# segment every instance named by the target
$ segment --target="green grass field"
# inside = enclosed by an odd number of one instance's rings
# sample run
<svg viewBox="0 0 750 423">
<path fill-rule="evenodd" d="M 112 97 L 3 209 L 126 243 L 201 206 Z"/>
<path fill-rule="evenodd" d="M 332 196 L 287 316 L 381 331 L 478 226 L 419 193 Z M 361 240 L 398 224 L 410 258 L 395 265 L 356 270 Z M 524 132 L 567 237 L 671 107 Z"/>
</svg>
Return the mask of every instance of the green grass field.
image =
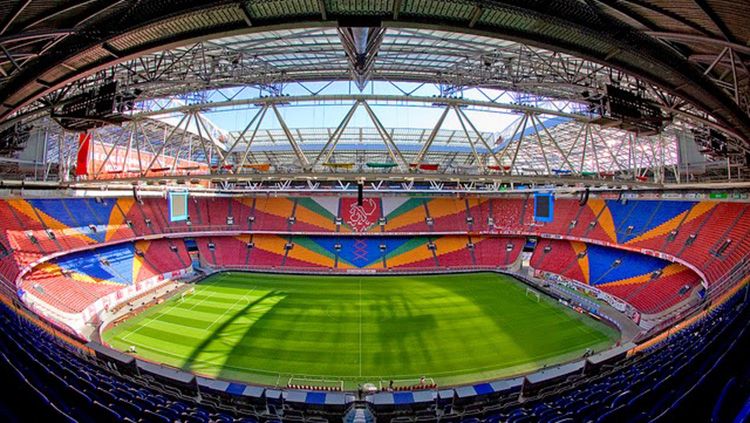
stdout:
<svg viewBox="0 0 750 423">
<path fill-rule="evenodd" d="M 292 375 L 298 383 L 312 383 L 312 379 L 341 379 L 349 389 L 359 382 L 377 382 L 390 379 L 407 380 L 426 375 L 442 385 L 466 383 L 530 371 L 547 364 L 576 358 L 587 348 L 604 349 L 616 342 L 619 333 L 607 326 L 562 307 L 544 296 L 541 301 L 526 295 L 526 286 L 511 277 L 493 273 L 417 276 L 313 276 L 236 273 L 216 274 L 197 285 L 194 293 L 181 300 L 178 296 L 151 308 L 104 333 L 104 341 L 116 348 L 137 347 L 137 354 L 147 359 L 210 376 L 271 385 L 286 385 Z"/>
</svg>

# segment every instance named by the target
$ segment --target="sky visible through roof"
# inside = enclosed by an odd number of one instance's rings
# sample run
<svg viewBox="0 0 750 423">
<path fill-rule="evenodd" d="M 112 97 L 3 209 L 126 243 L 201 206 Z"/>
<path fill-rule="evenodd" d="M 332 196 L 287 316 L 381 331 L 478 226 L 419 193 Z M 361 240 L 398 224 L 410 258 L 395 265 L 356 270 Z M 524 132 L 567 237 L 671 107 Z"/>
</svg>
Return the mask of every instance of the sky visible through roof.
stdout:
<svg viewBox="0 0 750 423">
<path fill-rule="evenodd" d="M 444 107 L 421 104 L 378 104 L 372 103 L 371 107 L 386 128 L 405 128 L 432 129 L 442 114 Z M 322 105 L 311 103 L 299 105 L 279 107 L 280 113 L 290 128 L 336 128 L 351 107 L 351 103 Z M 487 111 L 481 110 L 467 110 L 466 113 L 479 131 L 497 133 L 512 132 L 521 114 L 504 110 Z M 257 108 L 242 108 L 207 111 L 203 114 L 224 131 L 242 131 L 247 124 L 257 112 Z M 473 100 L 488 101 L 488 97 L 507 104 L 515 99 L 511 95 L 492 90 L 483 90 L 484 94 L 476 89 L 470 89 L 463 92 L 463 98 Z M 404 95 L 399 89 L 389 83 L 380 81 L 368 83 L 362 94 L 391 95 Z M 421 85 L 414 83 L 399 83 L 398 87 L 408 92 L 414 89 L 413 96 L 431 96 L 440 94 L 438 88 L 433 85 Z M 359 93 L 353 83 L 343 82 L 335 82 L 319 93 L 322 95 Z M 364 108 L 360 107 L 351 120 L 348 127 L 374 127 Z M 455 113 L 451 110 L 440 128 L 448 130 L 463 130 Z M 292 84 L 285 87 L 284 94 L 293 95 L 310 95 L 301 85 Z M 274 129 L 279 128 L 278 120 L 268 112 L 260 129 Z M 258 97 L 258 90 L 254 88 L 246 88 L 235 98 L 242 99 Z M 324 87 L 326 83 L 307 83 L 306 87 L 314 91 Z M 240 89 L 224 90 L 225 95 L 232 95 Z M 211 97 L 216 102 L 219 98 Z"/>
</svg>

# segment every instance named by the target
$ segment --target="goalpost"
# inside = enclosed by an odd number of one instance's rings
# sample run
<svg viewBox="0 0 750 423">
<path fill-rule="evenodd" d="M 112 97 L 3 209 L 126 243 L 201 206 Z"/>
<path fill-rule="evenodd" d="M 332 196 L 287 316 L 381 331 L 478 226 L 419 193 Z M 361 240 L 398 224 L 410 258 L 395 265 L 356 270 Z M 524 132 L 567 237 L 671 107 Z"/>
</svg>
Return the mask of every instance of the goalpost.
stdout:
<svg viewBox="0 0 750 423">
<path fill-rule="evenodd" d="M 391 390 L 389 389 L 397 390 L 421 388 L 430 389 L 437 386 L 433 378 L 429 377 L 423 377 L 419 378 L 405 379 L 385 380 L 381 379 L 378 383 L 380 390 Z"/>
<path fill-rule="evenodd" d="M 187 296 L 192 295 L 195 293 L 195 287 L 191 287 L 190 289 L 181 293 L 180 298 L 180 302 L 183 302 Z"/>
<path fill-rule="evenodd" d="M 530 295 L 535 298 L 536 298 L 536 301 L 539 302 L 541 301 L 541 294 L 537 291 L 531 288 L 529 288 L 527 287 L 526 291 L 526 295 L 527 299 Z"/>
</svg>

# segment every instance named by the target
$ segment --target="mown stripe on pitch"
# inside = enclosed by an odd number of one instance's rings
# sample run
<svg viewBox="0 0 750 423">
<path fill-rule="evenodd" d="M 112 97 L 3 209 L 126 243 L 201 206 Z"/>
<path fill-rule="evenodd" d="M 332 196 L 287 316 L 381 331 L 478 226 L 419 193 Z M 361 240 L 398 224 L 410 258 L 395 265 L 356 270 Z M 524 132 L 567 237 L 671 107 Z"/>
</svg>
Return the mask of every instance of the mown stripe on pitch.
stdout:
<svg viewBox="0 0 750 423">
<path fill-rule="evenodd" d="M 379 368 L 392 373 L 424 374 L 451 374 L 445 366 L 481 369 L 494 368 L 545 360 L 548 355 L 558 356 L 610 338 L 609 333 L 591 332 L 592 327 L 546 302 L 537 303 L 525 299 L 524 288 L 493 274 L 471 276 L 385 278 L 375 279 L 363 278 L 362 309 L 366 318 L 361 330 L 365 373 Z M 180 352 L 186 357 L 207 338 L 206 350 L 197 354 L 198 361 L 209 357 L 218 364 L 193 363 L 192 368 L 212 368 L 224 366 L 217 373 L 227 372 L 241 364 L 245 367 L 280 367 L 320 374 L 356 374 L 359 370 L 359 306 L 354 299 L 359 296 L 359 278 L 298 278 L 286 280 L 281 276 L 249 275 L 237 274 L 213 284 L 211 280 L 196 287 L 196 293 L 164 315 L 130 322 L 148 325 L 132 337 L 138 341 L 149 342 Z M 259 291 L 273 291 L 284 298 L 273 306 L 245 309 L 235 302 L 256 286 Z M 213 329 L 194 338 L 195 326 L 204 320 Z M 186 326 L 178 345 L 174 343 L 181 319 Z M 434 325 L 424 319 L 421 315 L 434 315 Z M 496 355 L 494 361 L 487 366 L 487 355 Z M 553 343 L 556 351 L 550 352 L 548 343 Z M 423 336 L 414 332 L 423 328 Z M 172 307 L 168 301 L 161 307 Z"/>
</svg>

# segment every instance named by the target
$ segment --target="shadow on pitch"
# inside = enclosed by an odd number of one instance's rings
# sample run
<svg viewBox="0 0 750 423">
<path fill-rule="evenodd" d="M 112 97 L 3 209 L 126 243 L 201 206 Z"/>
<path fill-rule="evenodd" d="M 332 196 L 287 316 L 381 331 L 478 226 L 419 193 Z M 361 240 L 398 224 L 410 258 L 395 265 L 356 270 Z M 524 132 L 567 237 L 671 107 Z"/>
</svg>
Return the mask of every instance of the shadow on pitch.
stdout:
<svg viewBox="0 0 750 423">
<path fill-rule="evenodd" d="M 226 363 L 219 376 L 231 378 L 233 370 L 249 367 L 259 367 L 250 373 L 266 374 L 278 371 L 282 373 L 303 374 L 322 372 L 327 375 L 340 370 L 340 366 L 357 365 L 358 352 L 353 350 L 341 350 L 321 352 L 319 345 L 335 345 L 339 342 L 349 343 L 359 335 L 349 332 L 354 315 L 345 309 L 346 303 L 335 309 L 333 314 L 329 315 L 326 308 L 317 308 L 324 312 L 316 314 L 308 312 L 317 309 L 307 307 L 296 300 L 285 297 L 272 308 L 263 314 L 251 327 L 247 327 L 242 337 L 234 346 L 228 355 Z M 285 366 L 277 369 L 263 369 L 270 362 Z M 326 363 L 333 363 L 337 368 L 326 368 Z M 326 354 L 335 354 L 335 360 L 331 360 Z M 253 357 L 258 358 L 259 362 L 253 363 Z M 311 329 L 310 324 L 319 326 Z"/>
<path fill-rule="evenodd" d="M 526 297 L 525 292 L 526 285 L 510 276 L 506 276 L 508 280 L 500 281 L 500 275 L 488 274 L 498 278 L 496 282 L 508 287 L 513 286 L 513 290 L 501 287 L 494 287 L 491 292 L 487 292 L 482 289 L 472 289 L 472 276 L 481 278 L 488 273 L 470 273 L 461 276 L 462 282 L 439 283 L 439 286 L 450 291 L 455 295 L 471 303 L 481 311 L 484 317 L 488 318 L 505 336 L 505 345 L 503 349 L 500 344 L 497 353 L 499 362 L 506 362 L 508 366 L 527 365 L 535 365 L 540 366 L 558 361 L 554 354 L 548 354 L 546 350 L 564 349 L 565 345 L 551 345 L 546 342 L 544 335 L 545 331 L 556 331 L 557 320 L 552 315 L 562 319 L 566 317 L 561 305 L 554 304 L 554 300 L 545 296 L 542 300 L 547 309 L 535 311 L 539 316 L 524 314 L 531 311 L 525 307 L 530 300 Z M 520 329 L 532 321 L 543 315 L 549 325 L 543 328 L 537 327 L 529 331 Z M 474 337 L 481 337 L 481 327 L 476 333 L 468 332 L 464 335 L 464 342 L 470 346 Z M 504 301 L 500 302 L 487 301 L 489 295 L 506 295 Z M 566 353 L 572 357 L 577 353 Z"/>
<path fill-rule="evenodd" d="M 225 320 L 215 327 L 210 333 L 206 333 L 201 343 L 197 345 L 183 363 L 183 368 L 193 370 L 200 370 L 200 364 L 205 360 L 198 360 L 203 355 L 210 354 L 213 352 L 208 350 L 209 346 L 217 342 L 221 342 L 221 338 L 236 335 L 230 330 L 238 330 L 247 331 L 252 324 L 246 327 L 232 328 L 237 320 L 247 315 L 250 310 L 266 302 L 273 300 L 274 304 L 282 300 L 286 295 L 279 291 L 271 291 L 258 298 L 255 299 L 233 313 Z M 217 354 L 223 357 L 227 355 L 228 348 L 222 348 L 222 351 L 217 351 Z"/>
</svg>

